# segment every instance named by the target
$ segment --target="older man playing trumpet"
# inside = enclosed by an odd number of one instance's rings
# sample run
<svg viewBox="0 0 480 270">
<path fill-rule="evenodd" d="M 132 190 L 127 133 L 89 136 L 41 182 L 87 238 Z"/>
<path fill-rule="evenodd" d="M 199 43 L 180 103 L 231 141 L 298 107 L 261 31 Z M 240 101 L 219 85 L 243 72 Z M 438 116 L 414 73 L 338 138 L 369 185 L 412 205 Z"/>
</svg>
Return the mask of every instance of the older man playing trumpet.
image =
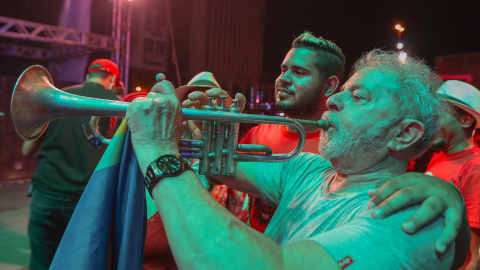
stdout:
<svg viewBox="0 0 480 270">
<path fill-rule="evenodd" d="M 369 198 L 367 192 L 383 180 L 405 174 L 408 160 L 421 154 L 437 136 L 440 129 L 439 118 L 445 110 L 444 105 L 434 94 L 441 83 L 429 68 L 412 57 L 401 63 L 397 54 L 375 50 L 366 54 L 356 63 L 353 75 L 344 85 L 341 92 L 331 97 L 327 102 L 328 112 L 323 116 L 331 122 L 331 127 L 321 135 L 320 151 L 324 157 L 305 153 L 285 163 L 238 163 L 235 177 L 214 177 L 233 188 L 261 197 L 278 208 L 264 235 L 248 227 L 215 202 L 203 187 L 197 176 L 179 155 L 178 142 L 182 129 L 182 113 L 172 85 L 167 82 L 158 83 L 147 98 L 134 101 L 127 111 L 127 120 L 132 133 L 132 142 L 142 170 L 146 174 L 152 196 L 162 217 L 173 254 L 179 268 L 196 269 L 230 268 L 240 269 L 450 269 L 454 260 L 454 248 L 447 249 L 443 254 L 435 252 L 435 242 L 443 225 L 443 218 L 439 217 L 412 236 L 402 232 L 402 222 L 416 210 L 417 206 L 410 207 L 381 220 L 373 220 L 371 210 L 366 207 Z"/>
</svg>

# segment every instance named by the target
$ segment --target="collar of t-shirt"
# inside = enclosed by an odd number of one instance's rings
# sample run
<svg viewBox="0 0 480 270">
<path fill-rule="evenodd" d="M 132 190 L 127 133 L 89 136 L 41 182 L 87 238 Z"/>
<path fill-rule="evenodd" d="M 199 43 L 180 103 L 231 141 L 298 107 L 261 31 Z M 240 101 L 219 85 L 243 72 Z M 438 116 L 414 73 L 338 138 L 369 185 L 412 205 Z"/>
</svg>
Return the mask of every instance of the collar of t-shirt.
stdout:
<svg viewBox="0 0 480 270">
<path fill-rule="evenodd" d="M 480 151 L 480 149 L 475 145 L 471 148 L 467 149 L 457 152 L 449 154 L 446 154 L 442 152 L 438 153 L 445 156 L 443 157 L 447 160 L 456 160 L 472 154 L 472 153 Z"/>
</svg>

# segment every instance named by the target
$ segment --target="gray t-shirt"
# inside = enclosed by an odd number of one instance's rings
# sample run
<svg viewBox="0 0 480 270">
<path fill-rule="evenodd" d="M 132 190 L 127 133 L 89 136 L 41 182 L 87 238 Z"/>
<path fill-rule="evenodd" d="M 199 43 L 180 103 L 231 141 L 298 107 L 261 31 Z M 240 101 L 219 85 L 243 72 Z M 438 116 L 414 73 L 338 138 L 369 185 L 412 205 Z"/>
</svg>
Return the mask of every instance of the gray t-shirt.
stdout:
<svg viewBox="0 0 480 270">
<path fill-rule="evenodd" d="M 338 195 L 328 192 L 328 184 L 332 179 L 335 172 L 328 161 L 318 155 L 303 153 L 290 161 L 279 163 L 260 163 L 257 168 L 257 178 L 263 198 L 268 205 L 279 205 L 265 232 L 266 235 L 281 245 L 291 244 L 304 240 L 312 240 L 324 247 L 343 269 L 449 269 L 453 261 L 454 253 L 453 245 L 444 256 L 437 255 L 434 248 L 435 241 L 440 234 L 443 224 L 443 218 L 438 218 L 433 222 L 413 235 L 408 235 L 402 231 L 401 224 L 418 209 L 418 205 L 398 212 L 382 220 L 374 220 L 371 216 L 371 212 L 367 207 L 369 197 L 366 190 L 361 192 Z"/>
</svg>

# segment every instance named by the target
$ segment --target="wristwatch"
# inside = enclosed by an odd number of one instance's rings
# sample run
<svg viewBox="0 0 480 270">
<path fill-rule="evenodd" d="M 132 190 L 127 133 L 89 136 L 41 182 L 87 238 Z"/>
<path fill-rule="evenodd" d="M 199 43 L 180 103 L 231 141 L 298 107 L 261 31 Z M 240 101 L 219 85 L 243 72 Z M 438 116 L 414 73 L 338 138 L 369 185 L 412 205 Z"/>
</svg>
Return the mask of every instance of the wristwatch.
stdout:
<svg viewBox="0 0 480 270">
<path fill-rule="evenodd" d="M 150 163 L 147 169 L 145 179 L 144 179 L 146 187 L 151 196 L 152 192 L 154 186 L 162 179 L 166 177 L 170 177 L 175 176 L 182 174 L 185 170 L 192 170 L 192 169 L 187 160 L 181 156 L 175 155 L 163 155 L 154 161 Z"/>
</svg>

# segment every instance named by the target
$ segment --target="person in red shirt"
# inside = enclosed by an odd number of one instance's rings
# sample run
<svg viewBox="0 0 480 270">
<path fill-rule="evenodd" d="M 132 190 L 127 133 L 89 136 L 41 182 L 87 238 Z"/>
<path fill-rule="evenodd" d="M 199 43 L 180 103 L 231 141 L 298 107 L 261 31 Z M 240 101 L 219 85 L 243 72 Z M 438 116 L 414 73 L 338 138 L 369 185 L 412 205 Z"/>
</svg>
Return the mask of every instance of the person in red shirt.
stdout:
<svg viewBox="0 0 480 270">
<path fill-rule="evenodd" d="M 275 99 L 277 108 L 283 111 L 287 118 L 307 120 L 320 120 L 322 115 L 326 110 L 326 101 L 336 90 L 343 76 L 345 57 L 339 47 L 334 43 L 321 37 L 316 37 L 310 33 L 306 32 L 294 40 L 290 49 L 280 67 L 281 72 L 275 83 Z M 240 142 L 240 144 L 253 144 L 270 146 L 274 154 L 291 152 L 297 146 L 298 134 L 290 127 L 282 125 L 262 124 L 251 129 Z M 266 205 L 261 198 L 253 198 L 250 211 L 249 225 L 258 231 L 264 232 L 270 220 L 275 212 L 276 208 Z M 302 151 L 319 154 L 318 150 L 320 131 L 318 127 L 312 126 L 304 126 L 306 137 L 305 145 Z"/>
<path fill-rule="evenodd" d="M 345 57 L 339 47 L 334 43 L 321 37 L 316 37 L 309 32 L 305 32 L 294 40 L 289 51 L 281 65 L 281 72 L 275 83 L 275 96 L 277 108 L 284 112 L 287 118 L 310 120 L 320 120 L 322 115 L 326 110 L 326 99 L 336 91 L 344 74 Z M 297 147 L 298 135 L 292 127 L 272 124 L 260 124 L 249 131 L 238 144 L 252 144 L 269 146 L 275 154 L 288 153 Z M 260 232 L 264 232 L 276 208 L 265 205 L 261 198 L 246 199 L 250 202 L 250 207 L 244 210 L 248 215 L 247 219 L 250 226 Z M 302 151 L 318 154 L 318 149 L 320 130 L 317 126 L 304 126 L 306 137 L 305 145 Z M 193 102 L 186 101 L 184 107 L 199 106 Z M 233 190 L 229 189 L 229 194 L 238 194 Z M 234 200 L 233 196 L 227 198 Z M 244 216 L 245 212 L 239 215 Z M 238 208 L 233 211 L 238 212 Z"/>
<path fill-rule="evenodd" d="M 453 183 L 459 189 L 463 196 L 465 201 L 467 212 L 467 216 L 471 230 L 471 241 L 469 253 L 467 259 L 462 269 L 477 269 L 480 238 L 480 149 L 475 144 L 473 136 L 473 130 L 480 127 L 480 93 L 478 89 L 466 83 L 459 81 L 451 80 L 444 83 L 438 92 L 443 97 L 452 105 L 452 109 L 451 113 L 445 116 L 442 126 L 442 140 L 444 140 L 445 145 L 438 154 L 434 155 L 427 168 L 427 173 Z"/>
</svg>

